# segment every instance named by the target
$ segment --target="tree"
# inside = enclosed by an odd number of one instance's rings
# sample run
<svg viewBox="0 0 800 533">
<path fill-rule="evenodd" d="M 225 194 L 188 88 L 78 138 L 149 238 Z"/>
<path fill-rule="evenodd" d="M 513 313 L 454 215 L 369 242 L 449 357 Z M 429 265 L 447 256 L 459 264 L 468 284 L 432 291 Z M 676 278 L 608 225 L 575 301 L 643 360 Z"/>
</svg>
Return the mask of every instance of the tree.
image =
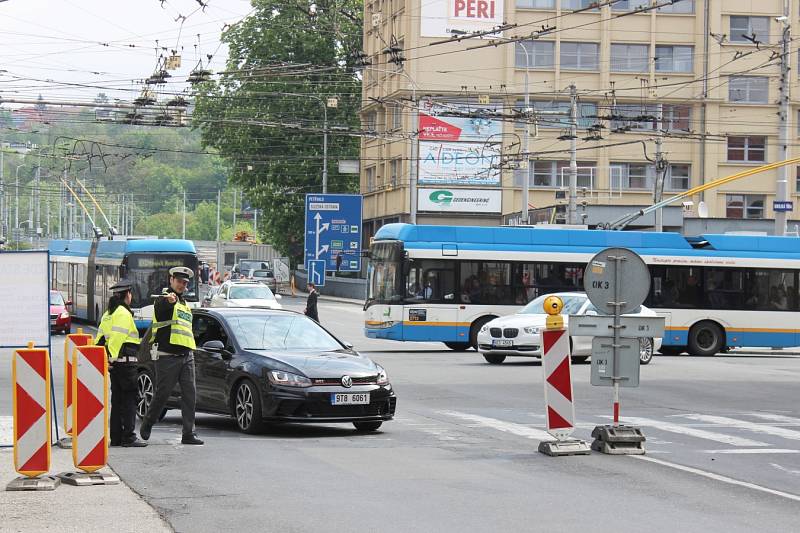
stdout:
<svg viewBox="0 0 800 533">
<path fill-rule="evenodd" d="M 361 46 L 361 0 L 344 0 L 313 2 L 306 0 L 254 0 L 252 14 L 226 31 L 222 38 L 230 50 L 226 71 L 218 80 L 201 86 L 194 113 L 195 126 L 200 129 L 204 146 L 216 148 L 230 167 L 229 181 L 242 186 L 252 205 L 264 211 L 259 226 L 268 241 L 283 253 L 297 260 L 302 257 L 304 197 L 306 193 L 321 192 L 323 111 L 327 111 L 329 128 L 336 127 L 329 135 L 329 192 L 352 192 L 358 189 L 357 177 L 339 174 L 333 161 L 358 157 L 359 139 L 345 130 L 357 130 L 361 92 L 359 79 L 353 74 L 351 61 Z M 338 97 L 338 107 L 324 109 L 328 97 Z"/>
</svg>

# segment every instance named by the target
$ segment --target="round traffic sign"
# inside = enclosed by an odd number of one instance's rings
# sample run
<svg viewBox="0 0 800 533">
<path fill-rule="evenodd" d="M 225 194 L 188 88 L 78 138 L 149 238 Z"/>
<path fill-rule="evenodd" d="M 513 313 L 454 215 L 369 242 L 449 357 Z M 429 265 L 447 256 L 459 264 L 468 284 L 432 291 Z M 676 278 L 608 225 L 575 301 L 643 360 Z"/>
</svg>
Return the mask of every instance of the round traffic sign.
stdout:
<svg viewBox="0 0 800 533">
<path fill-rule="evenodd" d="M 614 314 L 616 307 L 610 304 L 617 298 L 624 304 L 620 306 L 620 314 L 630 313 L 644 302 L 649 292 L 651 277 L 647 266 L 638 254 L 626 248 L 608 248 L 596 254 L 589 262 L 584 273 L 584 289 L 590 301 L 601 313 Z M 615 275 L 615 270 L 619 268 L 619 274 Z M 617 288 L 617 279 L 619 284 Z"/>
</svg>

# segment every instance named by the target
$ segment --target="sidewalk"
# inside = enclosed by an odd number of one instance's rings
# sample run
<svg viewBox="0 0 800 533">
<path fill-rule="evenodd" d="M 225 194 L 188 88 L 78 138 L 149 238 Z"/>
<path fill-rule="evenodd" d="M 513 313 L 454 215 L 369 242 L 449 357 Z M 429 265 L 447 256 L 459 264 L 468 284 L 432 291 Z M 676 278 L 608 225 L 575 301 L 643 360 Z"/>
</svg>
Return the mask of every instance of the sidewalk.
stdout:
<svg viewBox="0 0 800 533">
<path fill-rule="evenodd" d="M 79 487 L 62 484 L 53 491 L 33 491 L 7 492 L 4 487 L 19 475 L 14 471 L 12 448 L 1 448 L 0 453 L 0 492 L 0 521 L 2 531 L 31 533 L 38 532 L 70 532 L 81 533 L 114 531 L 114 533 L 171 532 L 172 528 L 159 516 L 157 512 L 122 482 L 116 485 Z M 71 451 L 54 446 L 52 450 L 50 475 L 74 470 Z M 108 466 L 103 471 L 112 471 Z"/>
</svg>

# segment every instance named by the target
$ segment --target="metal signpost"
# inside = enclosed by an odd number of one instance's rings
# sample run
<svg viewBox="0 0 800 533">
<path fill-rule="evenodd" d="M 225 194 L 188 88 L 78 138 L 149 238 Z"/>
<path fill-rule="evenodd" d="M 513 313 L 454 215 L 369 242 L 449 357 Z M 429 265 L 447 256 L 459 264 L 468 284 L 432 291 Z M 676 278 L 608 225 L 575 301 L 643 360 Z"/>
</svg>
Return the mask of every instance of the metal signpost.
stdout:
<svg viewBox="0 0 800 533">
<path fill-rule="evenodd" d="M 326 275 L 325 266 L 325 260 L 310 260 L 308 263 L 308 281 L 318 287 L 323 287 L 325 284 Z"/>
<path fill-rule="evenodd" d="M 631 313 L 644 302 L 650 290 L 650 275 L 646 264 L 635 252 L 624 248 L 610 248 L 597 253 L 587 265 L 584 275 L 584 287 L 589 299 L 602 315 L 593 316 L 571 317 L 569 325 L 570 335 L 598 335 L 593 339 L 591 385 L 613 385 L 613 426 L 597 426 L 591 434 L 595 439 L 591 449 L 611 454 L 643 454 L 645 438 L 637 427 L 619 425 L 619 388 L 621 384 L 628 387 L 637 387 L 639 380 L 639 339 L 663 337 L 665 320 L 661 317 L 624 317 L 625 313 Z"/>
<path fill-rule="evenodd" d="M 325 270 L 336 271 L 336 257 L 341 254 L 343 258 L 339 268 L 339 272 L 356 272 L 361 270 L 362 201 L 361 195 L 334 194 L 307 194 L 305 208 L 305 247 L 304 260 L 307 270 L 311 261 L 324 261 Z"/>
</svg>

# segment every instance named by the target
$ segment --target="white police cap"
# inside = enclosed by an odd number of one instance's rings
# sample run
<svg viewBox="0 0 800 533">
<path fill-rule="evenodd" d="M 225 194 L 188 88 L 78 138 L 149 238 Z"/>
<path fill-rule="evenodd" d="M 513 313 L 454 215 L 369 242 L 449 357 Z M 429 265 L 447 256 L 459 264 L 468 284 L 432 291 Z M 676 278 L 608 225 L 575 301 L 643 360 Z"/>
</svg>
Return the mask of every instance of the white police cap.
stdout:
<svg viewBox="0 0 800 533">
<path fill-rule="evenodd" d="M 174 267 L 169 270 L 170 276 L 185 279 L 189 279 L 193 278 L 193 273 L 191 269 L 187 267 L 183 266 L 177 266 L 179 267 Z"/>
</svg>

